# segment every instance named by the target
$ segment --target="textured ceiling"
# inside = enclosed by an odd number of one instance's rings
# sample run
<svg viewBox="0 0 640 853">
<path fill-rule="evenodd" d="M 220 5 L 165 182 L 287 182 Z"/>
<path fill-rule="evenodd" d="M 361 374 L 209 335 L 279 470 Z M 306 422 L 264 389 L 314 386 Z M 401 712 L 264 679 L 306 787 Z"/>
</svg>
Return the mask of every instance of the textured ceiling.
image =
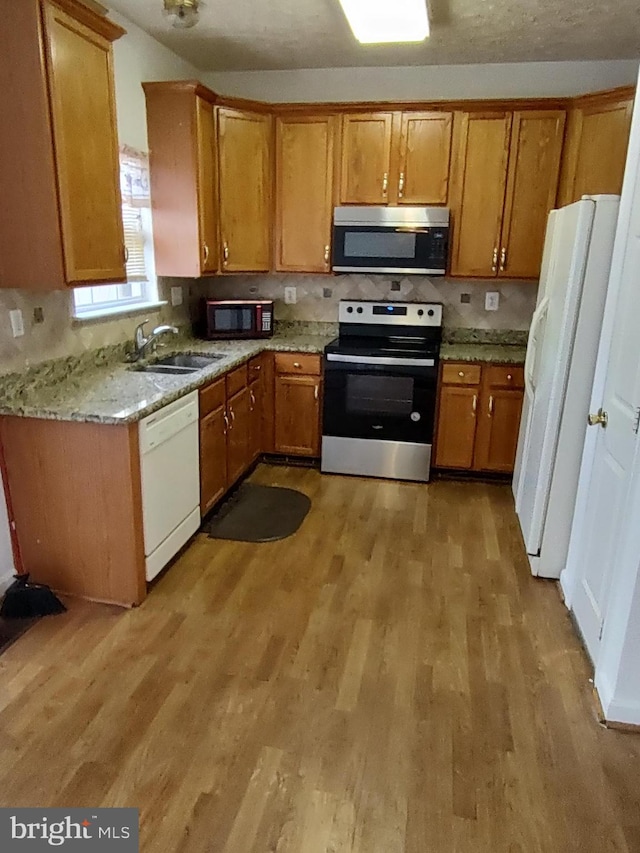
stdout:
<svg viewBox="0 0 640 853">
<path fill-rule="evenodd" d="M 162 14 L 162 0 L 103 0 L 202 71 L 255 70 L 365 66 L 388 66 L 572 60 L 633 59 L 640 57 L 640 5 L 638 0 L 430 0 L 431 38 L 419 45 L 361 46 L 354 40 L 337 0 L 207 0 L 195 29 L 179 30 L 172 28 Z"/>
</svg>

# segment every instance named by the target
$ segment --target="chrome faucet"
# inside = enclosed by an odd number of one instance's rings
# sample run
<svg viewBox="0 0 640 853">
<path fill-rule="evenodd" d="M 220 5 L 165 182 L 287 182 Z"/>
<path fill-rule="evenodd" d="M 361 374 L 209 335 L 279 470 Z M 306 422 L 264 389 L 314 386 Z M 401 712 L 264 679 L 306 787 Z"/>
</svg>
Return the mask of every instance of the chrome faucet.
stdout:
<svg viewBox="0 0 640 853">
<path fill-rule="evenodd" d="M 133 357 L 135 361 L 143 358 L 148 348 L 154 345 L 163 334 L 168 333 L 179 334 L 178 328 L 174 326 L 165 324 L 154 328 L 147 338 L 144 333 L 144 327 L 150 320 L 145 320 L 136 327 L 134 337 L 134 348 Z"/>
</svg>

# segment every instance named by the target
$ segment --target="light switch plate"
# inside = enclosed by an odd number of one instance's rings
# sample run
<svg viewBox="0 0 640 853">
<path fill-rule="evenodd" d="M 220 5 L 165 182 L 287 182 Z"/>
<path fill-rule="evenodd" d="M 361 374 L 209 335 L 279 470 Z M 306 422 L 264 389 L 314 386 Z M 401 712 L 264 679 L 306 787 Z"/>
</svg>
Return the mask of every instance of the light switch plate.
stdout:
<svg viewBox="0 0 640 853">
<path fill-rule="evenodd" d="M 294 286 L 286 286 L 284 289 L 284 300 L 285 304 L 297 304 L 297 288 Z"/>
<path fill-rule="evenodd" d="M 16 338 L 24 335 L 24 328 L 23 315 L 21 309 L 14 309 L 9 312 L 10 321 L 13 337 Z"/>
<path fill-rule="evenodd" d="M 496 311 L 499 309 L 500 293 L 498 292 L 487 292 L 485 298 L 485 310 L 490 311 Z"/>
<path fill-rule="evenodd" d="M 181 286 L 171 286 L 171 303 L 174 307 L 182 305 L 183 301 L 183 291 Z"/>
</svg>

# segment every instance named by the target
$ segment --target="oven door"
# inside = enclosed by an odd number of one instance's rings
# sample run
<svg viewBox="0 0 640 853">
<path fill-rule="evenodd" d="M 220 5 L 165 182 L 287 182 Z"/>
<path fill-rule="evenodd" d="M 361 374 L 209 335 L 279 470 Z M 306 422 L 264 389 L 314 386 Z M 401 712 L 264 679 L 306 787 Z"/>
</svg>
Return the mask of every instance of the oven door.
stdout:
<svg viewBox="0 0 640 853">
<path fill-rule="evenodd" d="M 337 272 L 358 272 L 437 274 L 444 274 L 446 270 L 448 237 L 448 227 L 402 227 L 335 224 L 333 235 L 333 270 Z"/>
<path fill-rule="evenodd" d="M 323 418 L 323 435 L 359 439 L 370 439 L 428 445 L 432 444 L 435 414 L 437 379 L 437 367 L 434 360 L 387 357 L 382 358 L 334 353 L 325 355 L 325 380 Z"/>
</svg>

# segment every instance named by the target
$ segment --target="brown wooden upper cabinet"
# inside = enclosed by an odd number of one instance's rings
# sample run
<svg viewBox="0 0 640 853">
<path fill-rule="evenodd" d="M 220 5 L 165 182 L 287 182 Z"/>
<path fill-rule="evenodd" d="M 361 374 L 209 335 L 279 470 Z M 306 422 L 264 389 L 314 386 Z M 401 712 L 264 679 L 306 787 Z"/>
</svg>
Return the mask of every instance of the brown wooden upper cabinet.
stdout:
<svg viewBox="0 0 640 853">
<path fill-rule="evenodd" d="M 275 266 L 278 271 L 329 272 L 331 263 L 330 251 L 333 208 L 334 148 L 335 116 L 303 116 L 297 115 L 276 118 L 276 201 Z"/>
<path fill-rule="evenodd" d="M 586 194 L 620 194 L 622 186 L 634 99 L 626 93 L 621 97 L 614 95 L 590 96 L 581 99 L 581 105 L 570 111 L 567 132 L 567 137 L 559 197 L 559 204 L 568 204 L 579 199 Z"/>
<path fill-rule="evenodd" d="M 150 179 L 156 273 L 163 276 L 198 277 L 216 272 L 219 266 L 218 243 L 215 118 L 213 105 L 205 96 L 207 91 L 194 84 L 168 83 L 144 83 L 150 153 Z"/>
<path fill-rule="evenodd" d="M 24 0 L 11 8 L 11 38 L 6 39 L 0 59 L 0 112 L 2 116 L 2 157 L 0 163 L 1 208 L 0 215 L 0 287 L 48 290 L 104 281 L 114 282 L 126 280 L 112 58 L 112 43 L 126 32 L 110 20 L 71 0 Z"/>
<path fill-rule="evenodd" d="M 452 114 L 445 112 L 419 112 L 407 111 L 352 114 L 342 116 L 342 142 L 340 200 L 341 204 L 445 204 L 447 200 L 452 127 Z"/>
<path fill-rule="evenodd" d="M 451 200 L 453 233 L 451 259 L 451 274 L 458 276 L 483 277 L 538 278 L 548 212 L 555 206 L 566 115 L 563 110 L 533 110 L 513 112 L 508 111 L 456 113 Z"/>
<path fill-rule="evenodd" d="M 221 266 L 223 272 L 252 271 L 269 271 L 270 265 L 272 182 L 272 119 L 270 115 L 218 107 L 218 129 Z"/>
</svg>

